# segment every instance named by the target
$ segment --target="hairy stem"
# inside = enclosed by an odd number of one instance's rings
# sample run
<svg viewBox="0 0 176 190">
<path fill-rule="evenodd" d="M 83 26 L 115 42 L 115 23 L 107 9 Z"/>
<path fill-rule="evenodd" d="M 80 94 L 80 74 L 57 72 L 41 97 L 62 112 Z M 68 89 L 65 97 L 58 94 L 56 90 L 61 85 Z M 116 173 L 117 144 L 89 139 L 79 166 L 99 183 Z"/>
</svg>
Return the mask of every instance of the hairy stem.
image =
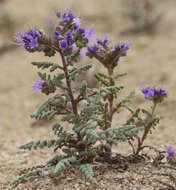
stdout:
<svg viewBox="0 0 176 190">
<path fill-rule="evenodd" d="M 111 93 L 108 98 L 109 115 L 109 117 L 107 121 L 105 121 L 105 129 L 111 128 L 112 124 L 112 122 L 113 116 L 115 112 L 114 111 L 113 104 L 114 100 L 114 96 L 112 92 Z M 108 69 L 108 74 L 110 79 L 109 80 L 110 85 L 112 85 L 113 81 L 112 77 L 113 73 L 113 70 L 112 69 Z M 106 152 L 107 153 L 112 151 L 110 149 L 110 151 L 105 148 Z M 107 140 L 109 136 L 107 133 Z M 112 148 L 112 143 L 109 143 L 111 146 Z"/>
<path fill-rule="evenodd" d="M 113 106 L 114 98 L 113 93 L 111 93 L 108 99 L 109 103 L 109 124 L 108 128 L 111 127 L 112 120 L 113 118 L 114 110 Z M 111 78 L 113 74 L 113 70 L 108 70 L 108 74 L 110 78 L 110 85 L 112 84 L 112 80 L 114 79 Z"/>
<path fill-rule="evenodd" d="M 154 103 L 153 107 L 152 108 L 151 118 L 151 122 L 146 126 L 142 137 L 138 142 L 138 146 L 137 149 L 136 154 L 140 154 L 139 153 L 142 149 L 143 144 L 148 135 L 148 133 L 149 133 L 152 126 L 153 126 L 152 122 L 153 118 L 157 103 Z"/>
<path fill-rule="evenodd" d="M 73 95 L 72 87 L 70 77 L 68 71 L 67 64 L 64 56 L 62 52 L 60 52 L 63 66 L 63 68 L 66 80 L 67 88 L 68 88 L 68 92 L 72 106 L 73 113 L 74 113 L 77 118 L 78 114 L 77 105 Z"/>
</svg>

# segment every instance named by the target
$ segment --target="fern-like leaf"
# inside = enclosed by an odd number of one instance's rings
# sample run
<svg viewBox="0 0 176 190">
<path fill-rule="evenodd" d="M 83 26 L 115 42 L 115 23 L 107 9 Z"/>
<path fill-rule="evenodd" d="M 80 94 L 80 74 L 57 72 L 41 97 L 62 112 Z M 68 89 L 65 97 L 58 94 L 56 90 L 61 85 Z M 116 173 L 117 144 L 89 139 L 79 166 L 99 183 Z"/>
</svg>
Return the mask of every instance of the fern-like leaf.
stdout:
<svg viewBox="0 0 176 190">
<path fill-rule="evenodd" d="M 52 139 L 53 140 L 43 140 L 35 141 L 31 141 L 28 143 L 21 146 L 20 145 L 20 149 L 22 149 L 26 150 L 27 149 L 28 150 L 35 149 L 35 150 L 39 148 L 41 149 L 45 147 L 51 148 L 50 147 L 55 145 L 56 141 Z"/>
<path fill-rule="evenodd" d="M 50 72 L 52 72 L 56 70 L 57 68 L 61 68 L 58 64 L 54 63 L 46 62 L 32 62 L 31 64 L 35 66 L 37 66 L 38 69 L 43 69 L 41 70 L 45 69 L 50 68 Z"/>
<path fill-rule="evenodd" d="M 94 177 L 94 173 L 92 168 L 90 164 L 83 164 L 81 165 L 80 166 L 80 170 L 90 182 L 97 184 L 97 182 L 95 178 Z"/>
<path fill-rule="evenodd" d="M 77 160 L 75 156 L 71 156 L 73 157 L 70 157 L 60 160 L 57 164 L 54 171 L 56 174 L 59 173 L 64 170 L 70 168 L 72 164 L 74 164 Z"/>
<path fill-rule="evenodd" d="M 60 113 L 66 106 L 68 100 L 66 96 L 63 96 L 59 94 L 56 95 L 50 98 L 40 106 L 36 112 L 31 115 L 31 117 L 39 120 L 47 118 L 45 119 L 52 119 L 55 115 Z"/>
</svg>

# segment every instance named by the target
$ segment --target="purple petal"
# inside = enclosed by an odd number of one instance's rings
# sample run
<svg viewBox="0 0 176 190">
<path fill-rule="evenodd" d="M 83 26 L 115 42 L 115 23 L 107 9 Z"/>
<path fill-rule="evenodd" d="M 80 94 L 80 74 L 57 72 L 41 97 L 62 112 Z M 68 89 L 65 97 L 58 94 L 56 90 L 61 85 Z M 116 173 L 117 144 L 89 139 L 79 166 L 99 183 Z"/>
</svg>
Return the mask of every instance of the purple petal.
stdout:
<svg viewBox="0 0 176 190">
<path fill-rule="evenodd" d="M 74 24 L 78 27 L 81 25 L 81 19 L 77 17 L 73 19 Z"/>
<path fill-rule="evenodd" d="M 38 79 L 35 83 L 33 87 L 33 88 L 35 92 L 39 92 L 42 88 L 42 80 L 40 79 Z"/>
<path fill-rule="evenodd" d="M 175 152 L 174 153 L 174 148 L 171 146 L 170 145 L 167 149 L 168 156 L 174 156 Z"/>
<path fill-rule="evenodd" d="M 93 34 L 94 29 L 92 28 L 94 27 L 90 27 L 86 29 L 85 32 L 85 37 L 89 40 L 90 40 Z"/>
</svg>

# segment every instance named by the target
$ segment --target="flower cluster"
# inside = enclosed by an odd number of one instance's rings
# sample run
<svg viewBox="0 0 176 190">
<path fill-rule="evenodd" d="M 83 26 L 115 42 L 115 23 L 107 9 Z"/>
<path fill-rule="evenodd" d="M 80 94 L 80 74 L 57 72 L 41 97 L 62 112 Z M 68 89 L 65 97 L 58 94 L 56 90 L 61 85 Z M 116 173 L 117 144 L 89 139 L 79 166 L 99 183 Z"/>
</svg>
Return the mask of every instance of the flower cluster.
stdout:
<svg viewBox="0 0 176 190">
<path fill-rule="evenodd" d="M 44 52 L 46 56 L 52 56 L 58 51 L 63 53 L 63 54 L 69 62 L 76 60 L 83 55 L 87 55 L 92 58 L 93 57 L 97 58 L 103 65 L 111 70 L 116 66 L 118 62 L 120 57 L 125 56 L 130 47 L 128 43 L 117 44 L 113 47 L 109 46 L 109 41 L 106 35 L 103 40 L 97 39 L 93 45 L 89 45 L 89 41 L 92 41 L 93 31 L 92 27 L 86 29 L 81 27 L 81 19 L 77 17 L 70 11 L 63 12 L 63 14 L 59 12 L 55 13 L 60 23 L 56 27 L 52 37 L 48 36 L 41 30 L 35 28 L 31 28 L 28 32 L 19 33 L 15 41 L 19 45 L 23 47 L 30 52 L 40 51 Z"/>
<path fill-rule="evenodd" d="M 53 36 L 48 36 L 43 32 L 45 31 L 34 28 L 30 28 L 28 32 L 22 32 L 18 34 L 15 40 L 16 43 L 22 47 L 24 47 L 28 52 L 42 51 L 46 54 L 45 55 L 50 57 L 55 55 L 56 51 L 62 52 L 67 59 L 72 61 L 73 58 L 78 58 L 86 48 L 85 48 L 92 35 L 93 31 L 93 28 L 81 28 L 81 19 L 77 17 L 75 17 L 73 13 L 68 11 L 62 14 L 58 12 L 57 11 L 56 15 L 59 21 L 58 27 L 57 25 L 54 32 L 53 30 Z"/>
<path fill-rule="evenodd" d="M 87 54 L 90 58 L 94 58 L 93 57 L 97 59 L 110 71 L 112 71 L 115 66 L 117 66 L 118 62 L 120 57 L 125 56 L 126 56 L 127 52 L 130 48 L 130 47 L 129 43 L 126 42 L 119 45 L 120 44 L 117 44 L 113 47 L 111 47 L 107 36 L 105 35 L 103 40 L 99 39 L 97 39 L 95 43 L 93 45 L 89 45 L 87 48 Z"/>
<path fill-rule="evenodd" d="M 62 14 L 58 12 L 56 14 L 59 20 L 59 25 L 56 29 L 54 33 L 54 40 L 56 43 L 59 42 L 59 48 L 63 51 L 67 50 L 65 49 L 70 49 L 74 51 L 78 50 L 76 49 L 80 49 L 83 47 L 87 44 L 89 39 L 91 38 L 93 30 L 89 28 L 88 29 L 82 28 L 81 27 L 81 19 L 75 16 L 74 15 L 72 12 L 66 12 Z"/>
<path fill-rule="evenodd" d="M 144 95 L 147 100 L 153 100 L 155 103 L 162 102 L 164 98 L 167 98 L 168 94 L 166 90 L 162 88 L 158 87 L 145 87 L 141 89 L 141 91 Z"/>
<path fill-rule="evenodd" d="M 81 19 L 77 17 L 70 11 L 67 11 L 63 13 L 57 12 L 56 15 L 58 19 L 59 23 L 55 28 L 52 36 L 47 36 L 43 30 L 31 27 L 28 32 L 22 32 L 18 34 L 15 40 L 16 43 L 30 52 L 44 52 L 45 56 L 50 56 L 48 57 L 54 56 L 56 52 L 61 53 L 64 57 L 65 60 L 69 63 L 75 62 L 82 57 L 86 55 L 91 58 L 95 57 L 97 59 L 108 69 L 109 73 L 112 73 L 113 70 L 118 63 L 120 57 L 125 56 L 130 47 L 127 42 L 121 44 L 117 44 L 113 47 L 111 47 L 107 35 L 105 35 L 103 39 L 97 39 L 93 45 L 90 45 L 94 38 L 93 33 L 93 27 L 85 28 L 81 27 Z M 41 82 L 39 79 L 34 86 L 34 90 L 37 91 L 41 90 Z"/>
<path fill-rule="evenodd" d="M 39 41 L 42 37 L 44 35 L 43 31 L 38 29 L 34 28 L 31 27 L 29 31 L 28 32 L 24 32 L 20 33 L 19 34 L 16 39 L 16 43 L 21 46 L 25 48 L 30 51 L 34 51 L 38 49 L 39 47 Z"/>
</svg>

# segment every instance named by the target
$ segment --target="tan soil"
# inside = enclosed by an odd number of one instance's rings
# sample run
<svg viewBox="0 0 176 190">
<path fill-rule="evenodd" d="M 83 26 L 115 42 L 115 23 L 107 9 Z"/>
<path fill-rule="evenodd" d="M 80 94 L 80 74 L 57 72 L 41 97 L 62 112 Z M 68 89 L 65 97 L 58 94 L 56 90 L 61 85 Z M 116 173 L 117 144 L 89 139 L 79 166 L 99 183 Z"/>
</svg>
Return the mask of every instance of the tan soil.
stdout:
<svg viewBox="0 0 176 190">
<path fill-rule="evenodd" d="M 145 34 L 139 35 L 119 36 L 120 32 L 128 27 L 128 20 L 125 20 L 122 16 L 119 0 L 113 0 L 109 1 L 105 0 L 91 0 L 87 1 L 83 0 L 74 0 L 65 2 L 60 0 L 32 0 L 28 1 L 20 0 L 9 0 L 3 9 L 23 28 L 31 25 L 43 26 L 45 18 L 49 15 L 54 15 L 54 11 L 73 6 L 76 12 L 84 17 L 88 24 L 93 23 L 96 29 L 96 33 L 104 34 L 105 33 L 109 34 L 114 42 L 125 40 L 129 41 L 132 46 L 128 56 L 122 59 L 119 67 L 121 72 L 127 72 L 128 76 L 123 82 L 127 89 L 136 90 L 137 96 L 135 102 L 141 106 L 150 106 L 144 100 L 139 90 L 142 86 L 149 85 L 159 85 L 165 87 L 169 92 L 169 99 L 159 107 L 157 111 L 161 116 L 162 120 L 157 130 L 150 137 L 146 143 L 164 150 L 167 145 L 173 145 L 176 149 L 176 142 L 175 138 L 176 132 L 175 119 L 176 109 L 176 77 L 175 72 L 176 52 L 176 26 L 175 22 L 176 14 L 176 0 L 162 1 L 161 6 L 165 13 L 161 24 L 156 35 L 150 36 Z M 38 152 L 19 151 L 18 147 L 31 139 L 35 139 L 46 138 L 51 135 L 50 122 L 38 127 L 31 127 L 32 121 L 29 116 L 35 109 L 45 98 L 44 96 L 33 92 L 32 87 L 33 83 L 36 79 L 36 71 L 29 63 L 35 60 L 44 60 L 45 58 L 37 54 L 29 54 L 20 48 L 0 56 L 0 190 L 7 190 L 11 189 L 9 185 L 13 178 L 19 173 L 20 169 L 29 167 L 43 163 L 49 156 L 52 151 L 42 150 Z M 95 171 L 99 185 L 98 189 L 112 189 L 145 190 L 158 189 L 163 186 L 154 179 L 157 179 L 171 183 L 167 177 L 162 177 L 157 175 L 153 176 L 151 173 L 156 172 L 161 173 L 167 171 L 159 169 L 143 164 L 131 166 L 126 172 L 122 173 L 115 169 L 97 170 Z M 40 179 L 21 185 L 15 189 L 24 190 L 36 190 L 89 189 L 96 189 L 85 181 L 83 176 L 78 172 L 70 171 L 69 173 L 63 174 L 56 179 Z M 7 38 L 6 34 L 0 33 L 0 46 L 4 43 Z M 126 153 L 127 145 L 121 145 L 118 150 Z M 114 123 L 118 124 L 120 121 L 119 116 Z"/>
</svg>

